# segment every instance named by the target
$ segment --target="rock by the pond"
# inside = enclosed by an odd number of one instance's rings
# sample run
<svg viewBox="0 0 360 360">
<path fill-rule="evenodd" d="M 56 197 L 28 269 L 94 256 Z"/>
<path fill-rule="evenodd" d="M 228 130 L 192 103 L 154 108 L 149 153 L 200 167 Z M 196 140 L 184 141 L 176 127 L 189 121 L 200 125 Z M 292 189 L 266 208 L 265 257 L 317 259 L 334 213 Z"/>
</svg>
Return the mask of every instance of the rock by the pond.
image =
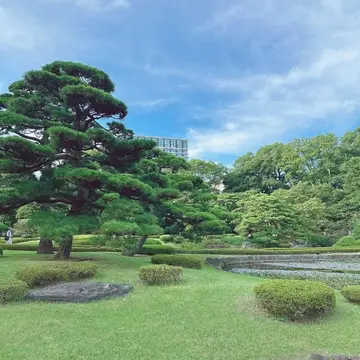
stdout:
<svg viewBox="0 0 360 360">
<path fill-rule="evenodd" d="M 120 297 L 128 294 L 133 288 L 131 285 L 122 284 L 100 283 L 94 283 L 90 282 L 86 283 L 77 282 L 75 283 L 63 283 L 42 288 L 30 291 L 28 295 L 29 299 L 56 302 L 86 302 L 108 298 Z"/>
</svg>

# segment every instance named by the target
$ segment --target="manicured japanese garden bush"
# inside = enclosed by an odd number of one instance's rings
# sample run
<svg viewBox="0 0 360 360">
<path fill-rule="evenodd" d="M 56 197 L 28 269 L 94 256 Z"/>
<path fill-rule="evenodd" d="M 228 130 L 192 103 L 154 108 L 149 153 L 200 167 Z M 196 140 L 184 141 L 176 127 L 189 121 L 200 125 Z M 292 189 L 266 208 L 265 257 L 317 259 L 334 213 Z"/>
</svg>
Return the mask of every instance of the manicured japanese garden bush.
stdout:
<svg viewBox="0 0 360 360">
<path fill-rule="evenodd" d="M 0 304 L 4 304 L 9 302 L 20 301 L 24 299 L 28 291 L 28 287 L 26 283 L 22 281 L 18 280 L 0 280 Z"/>
<path fill-rule="evenodd" d="M 60 282 L 78 280 L 95 276 L 97 269 L 97 265 L 90 263 L 68 263 L 50 264 L 44 265 L 29 265 L 18 271 L 16 277 L 20 280 L 24 281 L 29 287 L 44 286 Z"/>
<path fill-rule="evenodd" d="M 150 256 L 158 254 L 174 254 L 175 252 L 175 248 L 171 246 L 167 245 L 144 245 L 140 251 L 139 253 L 143 255 L 150 255 Z"/>
<path fill-rule="evenodd" d="M 341 293 L 349 302 L 360 304 L 360 285 L 352 285 L 350 286 L 346 286 L 342 288 Z"/>
<path fill-rule="evenodd" d="M 281 318 L 286 318 L 292 321 L 303 320 L 311 320 L 330 312 L 334 309 L 336 302 L 334 290 L 322 283 L 303 280 L 273 280 L 256 286 L 254 290 L 257 301 L 270 315 Z"/>
<path fill-rule="evenodd" d="M 353 247 L 360 246 L 360 241 L 355 239 L 353 236 L 345 236 L 340 239 L 334 244 L 334 247 Z"/>
<path fill-rule="evenodd" d="M 151 258 L 151 262 L 154 264 L 165 264 L 174 266 L 178 266 L 186 268 L 199 269 L 201 269 L 202 265 L 202 264 L 201 260 L 197 258 L 192 256 L 182 255 L 165 255 L 159 254 L 161 255 L 156 255 Z"/>
<path fill-rule="evenodd" d="M 165 243 L 172 243 L 174 241 L 174 237 L 176 236 L 173 235 L 161 235 L 160 238 L 161 241 Z"/>
<path fill-rule="evenodd" d="M 154 245 L 158 246 L 161 245 L 159 246 L 163 245 L 163 242 L 161 240 L 157 239 L 147 239 L 146 241 L 146 245 L 152 245 L 150 246 Z"/>
<path fill-rule="evenodd" d="M 229 248 L 231 245 L 227 243 L 223 242 L 220 239 L 206 238 L 202 241 L 201 245 L 202 243 L 203 248 L 208 249 Z"/>
<path fill-rule="evenodd" d="M 178 267 L 166 265 L 150 265 L 146 266 L 142 266 L 139 270 L 139 277 L 145 284 L 150 285 L 159 285 L 176 283 L 180 282 L 182 277 L 183 271 L 181 267 Z"/>
</svg>

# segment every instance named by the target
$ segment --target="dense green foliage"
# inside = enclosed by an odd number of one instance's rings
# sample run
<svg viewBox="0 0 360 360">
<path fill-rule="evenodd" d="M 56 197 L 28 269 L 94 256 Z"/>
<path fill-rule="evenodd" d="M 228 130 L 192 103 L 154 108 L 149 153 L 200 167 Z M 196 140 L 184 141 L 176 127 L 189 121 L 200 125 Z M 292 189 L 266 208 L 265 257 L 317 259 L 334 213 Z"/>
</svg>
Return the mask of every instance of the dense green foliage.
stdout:
<svg viewBox="0 0 360 360">
<path fill-rule="evenodd" d="M 356 240 L 353 236 L 345 236 L 341 238 L 334 244 L 334 247 L 354 247 L 359 246 L 360 248 L 360 240 Z"/>
<path fill-rule="evenodd" d="M 318 317 L 331 311 L 335 308 L 336 300 L 334 291 L 326 285 L 321 283 L 303 280 L 273 280 L 266 283 L 256 286 L 254 290 L 256 298 L 260 305 L 265 309 L 273 316 L 281 318 L 283 317 L 293 321 L 300 320 L 309 320 L 318 318 Z"/>
<path fill-rule="evenodd" d="M 175 249 L 173 246 L 167 245 L 144 245 L 139 252 L 140 254 L 145 255 L 150 255 L 150 256 L 158 254 L 173 254 L 175 253 Z"/>
<path fill-rule="evenodd" d="M 20 280 L 5 280 L 1 279 L 0 282 L 0 304 L 3 304 L 11 302 L 23 300 L 27 294 L 28 292 L 28 287 L 26 283 Z"/>
<path fill-rule="evenodd" d="M 20 280 L 25 282 L 29 287 L 44 286 L 60 282 L 79 280 L 95 276 L 98 267 L 95 264 L 82 262 L 80 263 L 64 263 L 52 264 L 51 266 L 41 265 L 29 265 L 20 270 L 16 273 L 16 277 Z"/>
<path fill-rule="evenodd" d="M 139 270 L 139 277 L 141 281 L 148 285 L 161 285 L 172 284 L 177 283 L 181 281 L 183 271 L 181 267 L 172 266 L 166 265 L 150 265 L 146 266 L 142 266 Z"/>
<path fill-rule="evenodd" d="M 360 304 L 360 285 L 348 285 L 350 286 L 346 286 L 341 289 L 341 294 L 350 302 Z"/>
<path fill-rule="evenodd" d="M 154 255 L 156 256 L 152 256 L 151 261 L 154 264 L 163 264 L 175 266 L 179 266 L 185 268 L 201 269 L 202 265 L 202 261 L 201 260 L 196 258 L 197 257 L 182 255 Z"/>
</svg>

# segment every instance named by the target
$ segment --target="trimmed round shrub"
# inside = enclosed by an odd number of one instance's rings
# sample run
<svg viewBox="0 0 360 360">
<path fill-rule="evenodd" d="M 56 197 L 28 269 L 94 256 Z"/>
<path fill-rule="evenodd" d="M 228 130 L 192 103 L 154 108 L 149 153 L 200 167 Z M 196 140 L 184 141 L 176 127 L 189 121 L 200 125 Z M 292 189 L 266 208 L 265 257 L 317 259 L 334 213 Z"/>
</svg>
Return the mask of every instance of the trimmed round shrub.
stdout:
<svg viewBox="0 0 360 360">
<path fill-rule="evenodd" d="M 355 239 L 353 236 L 345 236 L 340 239 L 334 244 L 334 247 L 353 247 L 360 246 L 360 241 Z"/>
<path fill-rule="evenodd" d="M 350 285 L 342 288 L 341 293 L 349 302 L 360 304 L 360 285 Z"/>
<path fill-rule="evenodd" d="M 171 246 L 167 245 L 144 245 L 139 252 L 139 254 L 153 256 L 151 255 L 162 254 L 174 254 L 175 252 L 175 248 Z"/>
<path fill-rule="evenodd" d="M 230 244 L 226 243 L 219 239 L 218 239 L 207 238 L 202 241 L 202 246 L 206 249 L 226 248 L 230 248 Z"/>
<path fill-rule="evenodd" d="M 26 283 L 22 281 L 18 280 L 4 281 L 6 280 L 0 280 L 0 303 L 3 304 L 11 302 L 20 301 L 24 299 L 28 292 L 28 287 Z"/>
<path fill-rule="evenodd" d="M 167 235 L 162 235 L 160 236 L 160 240 L 165 243 L 170 243 L 174 242 L 174 240 L 175 236 L 173 235 L 169 235 L 169 234 Z"/>
<path fill-rule="evenodd" d="M 151 262 L 154 264 L 163 264 L 175 266 L 179 266 L 184 268 L 201 269 L 202 265 L 202 263 L 200 259 L 192 256 L 182 255 L 156 255 L 151 258 Z"/>
<path fill-rule="evenodd" d="M 257 301 L 268 313 L 275 317 L 286 318 L 292 321 L 314 319 L 333 310 L 336 304 L 335 291 L 323 283 L 304 280 L 273 280 L 256 286 L 254 290 Z"/>
<path fill-rule="evenodd" d="M 77 280 L 92 277 L 96 274 L 97 268 L 96 264 L 86 263 L 58 263 L 60 264 L 36 265 L 30 265 L 25 267 L 17 272 L 16 276 L 18 279 L 23 281 L 30 287 L 44 286 L 60 282 Z"/>
<path fill-rule="evenodd" d="M 145 284 L 150 285 L 159 285 L 177 283 L 181 281 L 183 270 L 181 267 L 178 267 L 166 265 L 149 265 L 147 266 L 142 266 L 139 270 L 139 277 Z"/>
<path fill-rule="evenodd" d="M 146 245 L 163 245 L 163 242 L 161 240 L 157 239 L 147 239 L 146 241 Z"/>
</svg>

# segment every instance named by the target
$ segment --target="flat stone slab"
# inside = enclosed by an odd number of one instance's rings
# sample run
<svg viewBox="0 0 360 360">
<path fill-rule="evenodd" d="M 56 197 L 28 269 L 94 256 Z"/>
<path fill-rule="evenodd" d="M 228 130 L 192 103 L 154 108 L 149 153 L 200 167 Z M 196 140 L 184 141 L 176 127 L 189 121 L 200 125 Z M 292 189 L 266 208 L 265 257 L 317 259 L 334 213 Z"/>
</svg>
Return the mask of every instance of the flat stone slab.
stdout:
<svg viewBox="0 0 360 360">
<path fill-rule="evenodd" d="M 126 296 L 133 288 L 131 285 L 121 284 L 84 282 L 76 282 L 74 283 L 63 283 L 46 287 L 40 289 L 32 290 L 27 294 L 29 299 L 53 302 L 75 302 L 80 303 L 110 298 Z"/>
</svg>

